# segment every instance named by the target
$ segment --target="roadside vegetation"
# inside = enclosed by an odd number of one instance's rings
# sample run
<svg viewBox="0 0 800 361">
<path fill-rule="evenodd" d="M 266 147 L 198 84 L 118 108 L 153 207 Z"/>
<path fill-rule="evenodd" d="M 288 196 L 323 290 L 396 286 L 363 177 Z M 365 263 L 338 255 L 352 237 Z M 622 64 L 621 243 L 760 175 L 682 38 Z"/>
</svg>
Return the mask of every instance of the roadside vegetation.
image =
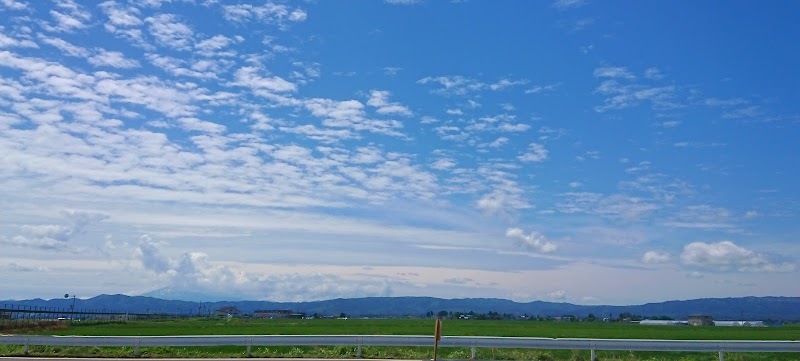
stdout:
<svg viewBox="0 0 800 361">
<path fill-rule="evenodd" d="M 63 335 L 124 336 L 177 335 L 428 335 L 433 333 L 433 321 L 422 319 L 324 319 L 302 320 L 295 319 L 273 320 L 233 319 L 185 319 L 180 320 L 115 322 L 90 324 L 78 322 L 61 323 L 55 328 L 41 327 L 2 332 L 14 333 Z M 740 340 L 797 340 L 800 336 L 800 325 L 756 328 L 738 327 L 645 326 L 634 324 L 608 323 L 532 322 L 477 320 L 446 320 L 443 327 L 444 336 L 486 336 L 576 338 L 602 338 Z M 478 348 L 477 360 L 538 360 L 545 361 L 568 360 L 580 361 L 589 359 L 589 351 L 564 350 L 498 349 Z M 276 357 L 357 358 L 357 347 L 351 346 L 307 347 L 285 346 L 253 346 L 252 357 Z M 141 358 L 191 357 L 246 357 L 246 349 L 242 346 L 222 346 L 218 347 L 141 347 Z M 33 356 L 68 357 L 132 357 L 133 347 L 89 347 L 31 346 L 28 353 Z M 689 361 L 718 360 L 717 353 L 597 351 L 598 360 L 622 360 L 631 361 L 644 360 Z M 420 360 L 432 358 L 432 347 L 385 347 L 363 346 L 362 357 Z M 800 360 L 800 353 L 725 353 L 725 360 Z M 438 356 L 442 359 L 469 359 L 471 355 L 469 348 L 441 348 Z M 23 346 L 0 346 L 0 356 L 23 356 Z"/>
</svg>

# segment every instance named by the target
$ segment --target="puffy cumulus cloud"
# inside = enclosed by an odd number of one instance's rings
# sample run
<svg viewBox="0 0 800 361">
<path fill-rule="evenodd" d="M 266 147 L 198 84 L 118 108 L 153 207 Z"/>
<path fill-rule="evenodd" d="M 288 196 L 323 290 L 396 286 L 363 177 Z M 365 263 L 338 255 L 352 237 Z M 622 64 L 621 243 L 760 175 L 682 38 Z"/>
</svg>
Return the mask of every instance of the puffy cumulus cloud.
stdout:
<svg viewBox="0 0 800 361">
<path fill-rule="evenodd" d="M 641 262 L 648 264 L 660 264 L 669 262 L 671 260 L 671 256 L 668 252 L 652 251 L 647 251 L 642 255 Z"/>
<path fill-rule="evenodd" d="M 547 159 L 548 155 L 548 151 L 543 145 L 536 143 L 530 143 L 528 152 L 524 153 L 517 157 L 520 161 L 527 162 L 541 162 Z"/>
<path fill-rule="evenodd" d="M 305 274 L 293 273 L 268 275 L 248 273 L 236 267 L 213 262 L 206 253 L 194 251 L 185 252 L 176 258 L 170 258 L 162 254 L 159 248 L 163 246 L 146 235 L 141 237 L 134 253 L 134 257 L 145 271 L 155 275 L 162 284 L 175 291 L 214 294 L 224 294 L 228 297 L 277 301 L 305 301 L 348 297 L 389 296 L 392 292 L 388 280 L 373 280 L 345 279 L 337 275 L 316 273 Z"/>
<path fill-rule="evenodd" d="M 506 237 L 515 241 L 517 245 L 527 250 L 539 253 L 550 253 L 557 250 L 557 245 L 547 240 L 544 235 L 543 235 L 538 232 L 534 231 L 526 235 L 523 230 L 519 228 L 509 228 L 506 232 Z"/>
<path fill-rule="evenodd" d="M 695 242 L 685 245 L 680 257 L 683 264 L 687 266 L 723 271 L 756 272 L 788 272 L 796 270 L 796 266 L 791 263 L 773 263 L 764 255 L 738 245 L 730 241 L 723 241 L 714 243 Z"/>
<path fill-rule="evenodd" d="M 14 236 L 10 238 L 0 238 L 0 244 L 4 244 L 13 246 L 49 250 L 63 250 L 69 248 L 69 241 L 78 236 L 84 234 L 89 227 L 108 218 L 107 214 L 80 211 L 70 210 L 65 210 L 59 213 L 65 220 L 67 224 L 56 224 L 22 225 L 20 228 L 22 234 Z"/>
</svg>

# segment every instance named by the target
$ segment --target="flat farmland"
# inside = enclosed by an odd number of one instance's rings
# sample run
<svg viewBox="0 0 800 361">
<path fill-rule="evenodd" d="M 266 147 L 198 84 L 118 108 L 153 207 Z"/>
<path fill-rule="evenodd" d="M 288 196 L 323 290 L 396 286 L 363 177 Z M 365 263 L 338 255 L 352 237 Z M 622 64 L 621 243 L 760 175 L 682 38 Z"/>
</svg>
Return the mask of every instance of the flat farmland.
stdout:
<svg viewBox="0 0 800 361">
<path fill-rule="evenodd" d="M 266 320 L 244 319 L 192 319 L 187 320 L 145 321 L 83 325 L 79 322 L 73 322 L 68 329 L 39 332 L 43 334 L 66 335 L 91 335 L 95 336 L 114 335 L 128 336 L 191 335 L 429 335 L 433 333 L 434 321 L 425 319 L 318 319 L 304 320 L 286 319 Z M 484 336 L 574 338 L 645 339 L 671 339 L 680 340 L 695 339 L 718 340 L 800 340 L 800 325 L 773 327 L 701 327 L 679 326 L 645 326 L 634 324 L 591 322 L 547 322 L 523 321 L 456 320 L 443 320 L 443 336 Z"/>
<path fill-rule="evenodd" d="M 208 319 L 186 319 L 179 320 L 122 322 L 94 324 L 70 323 L 66 329 L 38 331 L 34 334 L 104 336 L 109 335 L 132 336 L 205 335 L 432 335 L 435 321 L 416 319 L 326 319 L 302 320 Z M 638 324 L 468 320 L 444 320 L 443 336 L 490 336 L 523 337 L 635 339 L 671 339 L 680 340 L 693 339 L 716 340 L 797 340 L 800 336 L 800 325 L 755 328 L 667 326 L 642 326 Z M 588 351 L 564 350 L 498 349 L 478 348 L 477 359 L 490 360 L 536 360 L 547 361 L 564 360 L 581 361 L 588 360 Z M 356 358 L 357 350 L 354 346 L 285 346 L 253 347 L 253 357 L 289 357 Z M 240 346 L 203 347 L 142 347 L 142 357 L 158 358 L 177 357 L 245 357 L 245 348 Z M 30 353 L 35 356 L 92 357 L 130 357 L 134 351 L 129 347 L 79 347 L 31 346 Z M 717 353 L 598 351 L 598 360 L 644 360 L 685 361 L 718 360 Z M 363 346 L 362 358 L 427 359 L 432 358 L 432 347 L 399 347 Z M 726 353 L 726 361 L 753 360 L 800 360 L 799 353 Z M 441 348 L 438 356 L 443 359 L 467 359 L 471 356 L 468 348 Z M 0 356 L 20 356 L 23 351 L 21 346 L 0 346 Z"/>
</svg>

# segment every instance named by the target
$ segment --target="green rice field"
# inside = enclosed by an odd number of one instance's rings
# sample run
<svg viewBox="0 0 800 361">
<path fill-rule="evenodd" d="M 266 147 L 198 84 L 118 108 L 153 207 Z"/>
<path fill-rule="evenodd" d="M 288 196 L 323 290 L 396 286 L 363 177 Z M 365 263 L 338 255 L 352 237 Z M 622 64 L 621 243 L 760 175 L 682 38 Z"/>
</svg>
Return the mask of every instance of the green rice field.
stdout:
<svg viewBox="0 0 800 361">
<path fill-rule="evenodd" d="M 38 334 L 103 336 L 108 335 L 136 336 L 157 335 L 431 335 L 435 321 L 418 319 L 352 319 L 274 320 L 232 319 L 187 319 L 189 320 L 135 321 L 91 324 L 71 323 L 66 327 L 27 332 Z M 443 336 L 484 336 L 572 338 L 649 339 L 756 340 L 800 340 L 800 325 L 760 328 L 736 327 L 643 326 L 636 324 L 601 323 L 465 320 L 445 320 L 443 324 Z M 477 349 L 477 360 L 589 360 L 589 351 L 566 350 L 491 349 Z M 352 346 L 300 347 L 288 346 L 252 347 L 253 357 L 293 357 L 356 358 L 356 345 Z M 142 357 L 158 358 L 165 357 L 246 357 L 245 348 L 241 346 L 219 347 L 142 347 Z M 128 347 L 88 347 L 32 346 L 29 351 L 32 356 L 101 357 L 130 357 L 134 351 Z M 598 351 L 598 360 L 718 360 L 717 353 Z M 362 349 L 362 358 L 428 359 L 432 358 L 432 347 L 366 347 Z M 800 353 L 727 353 L 725 360 L 800 360 Z M 470 350 L 466 348 L 445 348 L 439 350 L 439 359 L 470 359 Z M 22 346 L 0 346 L 0 356 L 17 356 L 23 354 Z"/>
</svg>

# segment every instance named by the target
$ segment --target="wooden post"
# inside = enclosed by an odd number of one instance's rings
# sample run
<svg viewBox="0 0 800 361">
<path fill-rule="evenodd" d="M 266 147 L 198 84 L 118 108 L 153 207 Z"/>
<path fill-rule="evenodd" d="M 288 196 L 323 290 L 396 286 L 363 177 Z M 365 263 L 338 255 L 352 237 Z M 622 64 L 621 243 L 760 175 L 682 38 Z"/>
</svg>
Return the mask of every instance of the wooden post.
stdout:
<svg viewBox="0 0 800 361">
<path fill-rule="evenodd" d="M 442 319 L 438 318 L 436 319 L 434 335 L 435 340 L 434 344 L 433 361 L 437 361 L 437 357 L 438 343 L 441 338 Z"/>
</svg>

